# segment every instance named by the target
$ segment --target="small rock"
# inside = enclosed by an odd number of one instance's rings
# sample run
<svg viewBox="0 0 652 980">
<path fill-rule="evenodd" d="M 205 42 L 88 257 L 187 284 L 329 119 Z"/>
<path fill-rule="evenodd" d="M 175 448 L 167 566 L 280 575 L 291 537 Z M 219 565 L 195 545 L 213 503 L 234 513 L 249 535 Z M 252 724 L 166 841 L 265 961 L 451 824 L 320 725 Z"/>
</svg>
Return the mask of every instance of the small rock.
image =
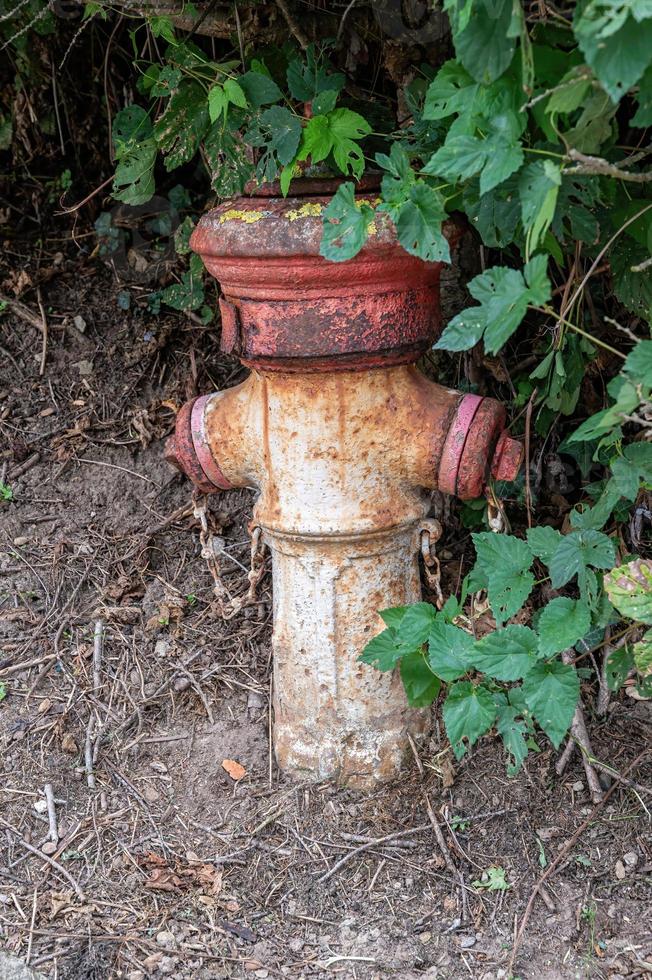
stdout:
<svg viewBox="0 0 652 980">
<path fill-rule="evenodd" d="M 461 948 L 465 949 L 470 948 L 474 946 L 476 942 L 475 936 L 462 936 L 460 939 L 460 944 Z"/>
<path fill-rule="evenodd" d="M 158 966 L 158 972 L 164 975 L 171 975 L 177 973 L 178 957 L 163 956 Z"/>
<path fill-rule="evenodd" d="M 160 795 L 156 789 L 152 785 L 147 785 L 144 789 L 142 794 L 145 800 L 149 803 L 153 803 L 159 801 Z"/>
<path fill-rule="evenodd" d="M 425 946 L 431 940 L 432 936 L 431 932 L 424 932 L 418 936 L 421 943 Z"/>
<path fill-rule="evenodd" d="M 176 941 L 173 933 L 169 931 L 160 931 L 156 936 L 156 940 L 157 944 L 167 947 L 171 947 L 175 945 Z"/>
<path fill-rule="evenodd" d="M 48 841 L 44 843 L 41 849 L 44 854 L 49 855 L 53 855 L 56 851 L 58 845 L 53 841 Z"/>
<path fill-rule="evenodd" d="M 637 853 L 632 851 L 627 853 L 623 855 L 623 860 L 626 865 L 630 867 L 634 867 L 638 863 L 639 857 Z"/>
<path fill-rule="evenodd" d="M 69 754 L 74 755 L 78 753 L 78 747 L 76 742 L 73 736 L 69 733 L 65 733 L 62 738 L 61 746 L 62 750 Z"/>
<path fill-rule="evenodd" d="M 45 799 L 39 799 L 34 802 L 33 806 L 36 812 L 42 814 L 47 811 L 47 803 Z"/>
<path fill-rule="evenodd" d="M 80 376 L 84 377 L 89 376 L 93 373 L 93 363 L 87 359 L 79 360 L 76 365 L 78 369 Z"/>
<path fill-rule="evenodd" d="M 618 860 L 615 865 L 615 875 L 618 880 L 623 880 L 626 874 L 624 865 L 622 861 Z"/>
<path fill-rule="evenodd" d="M 577 781 L 572 784 L 572 790 L 577 793 L 583 792 L 585 787 L 584 788 L 584 783 L 581 781 Z"/>
<path fill-rule="evenodd" d="M 85 333 L 87 325 L 85 319 L 80 315 L 76 315 L 73 319 L 73 324 L 76 329 L 81 333 Z"/>
<path fill-rule="evenodd" d="M 23 546 L 29 543 L 29 537 L 25 536 L 20 536 L 13 539 L 13 544 L 16 546 Z"/>
<path fill-rule="evenodd" d="M 169 650 L 170 646 L 169 642 L 163 639 L 160 639 L 156 642 L 154 651 L 156 655 L 162 657 L 166 656 Z"/>
<path fill-rule="evenodd" d="M 167 766 L 163 763 L 159 761 L 150 761 L 150 767 L 154 770 L 159 773 L 164 774 L 168 772 Z"/>
<path fill-rule="evenodd" d="M 187 690 L 190 686 L 190 680 L 185 677 L 180 677 L 175 680 L 173 686 L 174 692 L 181 693 Z"/>
</svg>

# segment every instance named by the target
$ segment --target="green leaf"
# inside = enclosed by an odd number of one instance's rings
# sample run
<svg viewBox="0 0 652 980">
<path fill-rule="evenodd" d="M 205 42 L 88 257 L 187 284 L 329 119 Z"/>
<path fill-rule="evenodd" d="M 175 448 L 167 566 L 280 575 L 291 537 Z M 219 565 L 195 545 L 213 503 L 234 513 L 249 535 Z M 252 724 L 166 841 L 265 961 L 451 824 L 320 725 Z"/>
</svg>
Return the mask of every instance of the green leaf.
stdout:
<svg viewBox="0 0 652 980">
<path fill-rule="evenodd" d="M 428 639 L 428 661 L 431 669 L 439 678 L 448 683 L 458 679 L 468 672 L 472 665 L 471 651 L 474 643 L 472 636 L 460 628 L 452 624 L 443 622 L 441 618 L 437 618 L 431 627 Z"/>
<path fill-rule="evenodd" d="M 223 112 L 226 114 L 228 107 L 228 100 L 223 88 L 219 85 L 215 85 L 208 91 L 208 107 L 210 122 L 214 122 L 220 117 Z"/>
<path fill-rule="evenodd" d="M 641 77 L 652 61 L 652 20 L 646 19 L 640 22 L 628 13 L 631 4 L 624 2 L 618 4 L 601 0 L 590 0 L 587 4 L 579 5 L 576 9 L 574 32 L 587 62 L 614 103 L 618 102 Z"/>
<path fill-rule="evenodd" d="M 177 68 L 166 65 L 160 71 L 150 87 L 149 92 L 152 97 L 169 97 L 178 87 L 182 77 L 181 71 Z"/>
<path fill-rule="evenodd" d="M 521 273 L 516 270 L 503 267 L 494 267 L 471 282 L 468 287 L 474 296 L 472 287 L 481 279 L 483 287 L 487 287 L 488 297 L 483 304 L 486 314 L 487 325 L 484 336 L 484 342 L 487 353 L 493 354 L 498 352 L 521 323 L 527 311 L 530 295 Z"/>
<path fill-rule="evenodd" d="M 459 1 L 452 10 L 453 36 L 457 58 L 476 81 L 486 84 L 500 77 L 510 64 L 515 50 L 515 38 L 508 35 L 512 19 L 512 0 L 476 0 L 472 5 L 473 13 L 464 27 L 460 15 L 462 5 Z"/>
<path fill-rule="evenodd" d="M 524 722 L 519 718 L 520 712 L 506 702 L 499 707 L 496 722 L 496 728 L 506 751 L 512 760 L 507 767 L 508 775 L 512 776 L 518 773 L 528 753 L 528 746 L 526 741 L 527 729 Z"/>
<path fill-rule="evenodd" d="M 540 726 L 550 739 L 554 746 L 558 748 L 571 723 L 579 695 L 579 679 L 573 666 L 564 664 L 559 659 L 548 662 L 538 661 L 523 681 L 523 693 L 527 706 Z"/>
<path fill-rule="evenodd" d="M 425 644 L 427 640 L 436 615 L 436 610 L 430 603 L 420 602 L 406 607 L 399 624 L 395 625 L 396 639 L 398 644 L 404 649 L 408 651 L 416 650 Z"/>
<path fill-rule="evenodd" d="M 369 664 L 384 672 L 394 669 L 401 657 L 401 651 L 396 643 L 395 632 L 392 628 L 387 628 L 370 640 L 358 658 L 363 663 Z"/>
<path fill-rule="evenodd" d="M 436 120 L 445 118 L 455 113 L 465 112 L 473 101 L 478 89 L 478 85 L 460 63 L 454 60 L 449 60 L 444 64 L 428 87 L 423 110 L 423 118 L 429 120 Z"/>
<path fill-rule="evenodd" d="M 612 569 L 604 578 L 604 587 L 611 602 L 618 611 L 622 615 L 643 623 L 652 624 L 652 561 L 643 559 L 636 559 L 630 563 Z"/>
<path fill-rule="evenodd" d="M 400 209 L 395 220 L 399 242 L 408 252 L 426 261 L 450 262 L 450 251 L 448 242 L 441 230 L 442 222 L 446 216 L 443 198 L 440 193 L 422 181 L 417 181 L 410 189 L 409 198 Z"/>
<path fill-rule="evenodd" d="M 479 573 L 488 592 L 489 601 L 497 623 L 501 624 L 515 614 L 521 607 L 529 595 L 534 584 L 534 578 L 529 569 L 533 559 L 533 554 L 525 541 L 509 535 L 482 532 L 472 534 L 477 554 L 477 561 L 474 571 Z"/>
<path fill-rule="evenodd" d="M 391 607 L 381 611 L 379 614 L 386 626 L 396 629 L 398 628 L 409 606 L 402 606 L 398 607 Z"/>
<path fill-rule="evenodd" d="M 521 215 L 526 237 L 526 250 L 528 255 L 536 249 L 550 225 L 554 216 L 557 198 L 561 184 L 561 172 L 559 167 L 548 159 L 535 161 L 522 169 L 519 180 L 519 187 L 521 202 Z"/>
<path fill-rule="evenodd" d="M 149 27 L 154 37 L 163 37 L 169 44 L 175 44 L 176 41 L 172 19 L 166 15 L 149 15 L 147 22 Z"/>
<path fill-rule="evenodd" d="M 328 66 L 319 60 L 313 45 L 305 52 L 306 62 L 298 57 L 291 61 L 287 70 L 287 83 L 292 98 L 304 102 L 310 102 L 323 91 L 341 91 L 346 79 L 342 73 L 330 72 Z"/>
<path fill-rule="evenodd" d="M 364 158 L 361 149 L 356 141 L 367 135 L 371 130 L 369 123 L 359 114 L 347 108 L 341 108 L 330 111 L 325 115 L 316 115 L 311 118 L 303 131 L 299 159 L 303 160 L 310 156 L 314 164 L 324 159 L 332 152 L 337 166 L 345 175 L 351 172 L 359 178 L 364 167 Z"/>
<path fill-rule="evenodd" d="M 586 75 L 586 69 L 582 66 L 573 66 L 562 78 L 558 84 L 558 90 L 552 93 L 546 104 L 546 113 L 552 116 L 559 114 L 567 114 L 575 111 L 584 101 L 585 97 L 591 88 L 591 80 Z"/>
<path fill-rule="evenodd" d="M 454 352 L 466 350 L 478 343 L 484 332 L 487 322 L 487 316 L 485 308 L 478 306 L 465 309 L 451 320 L 432 349 L 439 349 Z"/>
<path fill-rule="evenodd" d="M 345 261 L 355 256 L 366 242 L 369 232 L 369 228 L 373 221 L 374 211 L 364 202 L 356 203 L 354 184 L 347 182 L 340 186 L 323 214 L 323 231 L 319 254 L 332 261 Z"/>
<path fill-rule="evenodd" d="M 497 707 L 492 693 L 482 685 L 475 685 L 468 681 L 459 681 L 450 687 L 449 692 L 443 707 L 443 717 L 448 736 L 456 758 L 460 759 L 466 751 L 465 739 L 471 746 L 492 727 L 497 714 Z"/>
<path fill-rule="evenodd" d="M 428 175 L 439 176 L 449 179 L 464 179 L 479 173 L 486 161 L 487 156 L 485 142 L 474 136 L 461 134 L 448 137 L 444 145 L 432 155 L 424 167 L 422 172 Z"/>
<path fill-rule="evenodd" d="M 616 692 L 621 688 L 627 679 L 629 673 L 634 667 L 634 660 L 631 649 L 627 646 L 622 647 L 609 652 L 605 662 L 605 674 L 609 691 Z"/>
<path fill-rule="evenodd" d="M 530 628 L 520 625 L 510 625 L 486 635 L 475 643 L 472 653 L 473 664 L 476 669 L 497 680 L 506 681 L 515 681 L 525 677 L 536 661 L 537 639 L 536 635 Z"/>
<path fill-rule="evenodd" d="M 257 108 L 274 103 L 282 99 L 282 91 L 270 76 L 261 72 L 251 70 L 239 77 L 238 83 L 248 102 L 253 108 Z"/>
<path fill-rule="evenodd" d="M 206 94 L 204 88 L 195 81 L 184 81 L 168 101 L 166 110 L 154 126 L 154 136 L 159 147 L 165 155 L 165 168 L 169 171 L 189 161 L 194 155 L 210 124 Z"/>
<path fill-rule="evenodd" d="M 553 528 L 545 525 L 540 526 L 528 529 L 526 533 L 528 543 L 533 554 L 547 565 L 562 539 L 560 532 Z"/>
<path fill-rule="evenodd" d="M 612 568 L 615 560 L 614 544 L 608 536 L 596 530 L 587 529 L 572 532 L 564 536 L 548 562 L 552 587 L 557 589 L 566 584 L 576 575 L 582 593 L 586 587 L 586 571 L 588 566 L 604 569 Z"/>
<path fill-rule="evenodd" d="M 539 652 L 544 657 L 548 657 L 554 654 L 572 647 L 589 632 L 591 625 L 591 614 L 589 608 L 585 602 L 565 597 L 559 597 L 551 600 L 543 610 L 538 622 L 539 642 Z"/>
<path fill-rule="evenodd" d="M 337 90 L 330 90 L 328 89 L 319 93 L 312 101 L 312 111 L 314 115 L 327 114 L 334 108 L 339 94 Z"/>
<path fill-rule="evenodd" d="M 629 376 L 638 384 L 643 381 L 652 386 L 652 340 L 639 340 L 628 355 L 623 368 L 623 372 Z"/>
<path fill-rule="evenodd" d="M 261 112 L 260 121 L 261 125 L 270 132 L 270 137 L 267 143 L 268 149 L 275 152 L 281 164 L 286 165 L 292 162 L 297 152 L 302 132 L 300 120 L 285 107 L 273 106 Z"/>
<path fill-rule="evenodd" d="M 544 254 L 540 254 L 533 257 L 524 267 L 524 277 L 529 289 L 528 301 L 535 305 L 542 305 L 546 303 L 551 299 L 552 291 L 550 282 L 547 273 L 548 256 Z"/>
<path fill-rule="evenodd" d="M 155 141 L 151 138 L 133 146 L 130 150 L 122 152 L 114 175 L 112 195 L 115 199 L 134 206 L 146 203 L 153 196 L 155 189 L 154 169 L 157 153 Z"/>
<path fill-rule="evenodd" d="M 431 704 L 437 697 L 442 683 L 430 670 L 423 654 L 418 652 L 402 656 L 400 663 L 400 674 L 409 704 L 413 707 L 425 707 Z"/>
<path fill-rule="evenodd" d="M 637 98 L 638 107 L 634 116 L 631 120 L 631 125 L 637 127 L 646 128 L 652 124 L 652 64 L 647 69 L 640 82 Z"/>
</svg>

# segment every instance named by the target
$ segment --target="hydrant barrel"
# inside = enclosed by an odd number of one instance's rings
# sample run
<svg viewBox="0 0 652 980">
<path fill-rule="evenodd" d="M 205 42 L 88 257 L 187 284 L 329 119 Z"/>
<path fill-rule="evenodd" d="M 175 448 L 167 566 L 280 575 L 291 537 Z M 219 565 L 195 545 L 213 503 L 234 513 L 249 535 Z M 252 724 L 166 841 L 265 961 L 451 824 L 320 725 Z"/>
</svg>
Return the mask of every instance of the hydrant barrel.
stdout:
<svg viewBox="0 0 652 980">
<path fill-rule="evenodd" d="M 514 479 L 521 463 L 522 447 L 505 433 L 505 410 L 496 401 L 447 389 L 426 379 L 414 364 L 440 332 L 438 263 L 426 263 L 402 250 L 388 215 L 375 212 L 367 244 L 354 259 L 334 265 L 319 254 L 326 190 L 310 182 L 305 197 L 237 199 L 223 204 L 201 220 L 190 242 L 221 285 L 222 350 L 237 354 L 252 371 L 242 385 L 192 401 L 179 412 L 175 434 L 166 447 L 166 457 L 206 493 L 241 485 L 259 488 L 253 515 L 273 556 L 274 748 L 280 768 L 321 778 L 331 776 L 352 785 L 368 785 L 397 776 L 409 747 L 409 735 L 428 730 L 429 712 L 409 708 L 397 673 L 381 674 L 358 660 L 363 647 L 383 626 L 377 610 L 421 599 L 418 553 L 433 488 L 465 498 L 479 496 L 490 479 Z M 447 233 L 453 243 L 459 230 L 449 223 Z M 377 200 L 367 193 L 359 198 L 373 207 Z"/>
</svg>

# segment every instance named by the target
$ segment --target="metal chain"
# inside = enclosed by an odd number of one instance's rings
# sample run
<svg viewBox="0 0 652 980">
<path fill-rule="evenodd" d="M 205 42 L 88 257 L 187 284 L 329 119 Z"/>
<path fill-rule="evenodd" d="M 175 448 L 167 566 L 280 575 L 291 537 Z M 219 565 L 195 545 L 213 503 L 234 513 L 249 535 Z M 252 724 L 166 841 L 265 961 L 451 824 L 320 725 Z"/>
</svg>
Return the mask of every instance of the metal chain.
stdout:
<svg viewBox="0 0 652 980">
<path fill-rule="evenodd" d="M 248 575 L 249 586 L 245 596 L 232 596 L 222 581 L 218 557 L 222 550 L 208 526 L 208 513 L 206 499 L 199 495 L 193 495 L 193 513 L 200 525 L 199 537 L 201 546 L 201 556 L 205 559 L 213 580 L 213 591 L 220 616 L 226 620 L 233 618 L 245 607 L 257 603 L 257 588 L 265 573 L 265 547 L 260 526 L 251 524 L 249 528 L 251 539 L 251 566 Z"/>
<path fill-rule="evenodd" d="M 442 609 L 444 602 L 441 586 L 441 572 L 440 563 L 435 550 L 435 546 L 442 534 L 442 528 L 440 522 L 433 519 L 424 522 L 420 534 L 420 549 L 424 564 L 424 569 L 427 583 L 430 590 L 434 593 L 436 598 L 435 602 L 437 609 Z"/>
</svg>

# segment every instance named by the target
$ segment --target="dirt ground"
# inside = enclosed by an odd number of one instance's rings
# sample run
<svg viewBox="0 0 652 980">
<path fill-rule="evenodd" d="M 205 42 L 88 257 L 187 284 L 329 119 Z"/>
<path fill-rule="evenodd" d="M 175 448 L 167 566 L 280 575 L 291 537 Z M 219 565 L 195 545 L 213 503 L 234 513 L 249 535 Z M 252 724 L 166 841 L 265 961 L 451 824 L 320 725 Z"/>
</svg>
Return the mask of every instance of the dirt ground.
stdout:
<svg viewBox="0 0 652 980">
<path fill-rule="evenodd" d="M 207 978 L 506 978 L 513 938 L 538 877 L 592 811 L 581 764 L 576 758 L 560 781 L 554 774 L 556 755 L 545 740 L 517 778 L 508 779 L 499 745 L 487 737 L 458 765 L 436 718 L 433 738 L 418 748 L 424 775 L 413 765 L 398 783 L 364 794 L 309 781 L 299 785 L 279 774 L 270 751 L 270 581 L 265 575 L 261 604 L 224 623 L 214 615 L 210 575 L 201 558 L 188 485 L 163 462 L 163 439 L 173 426 L 174 408 L 194 393 L 236 383 L 244 376 L 238 362 L 219 355 L 217 330 L 176 314 L 155 315 L 118 306 L 119 285 L 101 262 L 46 250 L 28 256 L 11 244 L 0 257 L 2 292 L 20 296 L 38 318 L 40 295 L 50 334 L 42 376 L 42 330 L 8 309 L 0 317 L 0 474 L 14 497 L 0 503 L 0 717 L 0 945 L 49 977 L 71 980 L 156 977 Z M 650 794 L 650 756 L 631 775 L 636 785 L 619 784 L 536 898 L 513 973 L 531 979 L 644 977 L 652 973 Z M 652 704 L 618 696 L 605 719 L 590 721 L 596 753 L 622 772 L 650 741 Z M 233 491 L 211 502 L 211 524 L 225 538 L 224 580 L 234 595 L 247 590 L 249 493 Z M 466 533 L 453 518 L 444 546 L 448 581 L 456 582 Z M 429 822 L 426 798 L 439 821 L 459 876 L 448 871 Z M 51 842 L 43 788 L 52 785 L 59 842 Z M 224 759 L 238 762 L 247 772 L 236 782 L 222 766 Z M 96 621 L 104 630 L 94 659 Z"/>
</svg>

